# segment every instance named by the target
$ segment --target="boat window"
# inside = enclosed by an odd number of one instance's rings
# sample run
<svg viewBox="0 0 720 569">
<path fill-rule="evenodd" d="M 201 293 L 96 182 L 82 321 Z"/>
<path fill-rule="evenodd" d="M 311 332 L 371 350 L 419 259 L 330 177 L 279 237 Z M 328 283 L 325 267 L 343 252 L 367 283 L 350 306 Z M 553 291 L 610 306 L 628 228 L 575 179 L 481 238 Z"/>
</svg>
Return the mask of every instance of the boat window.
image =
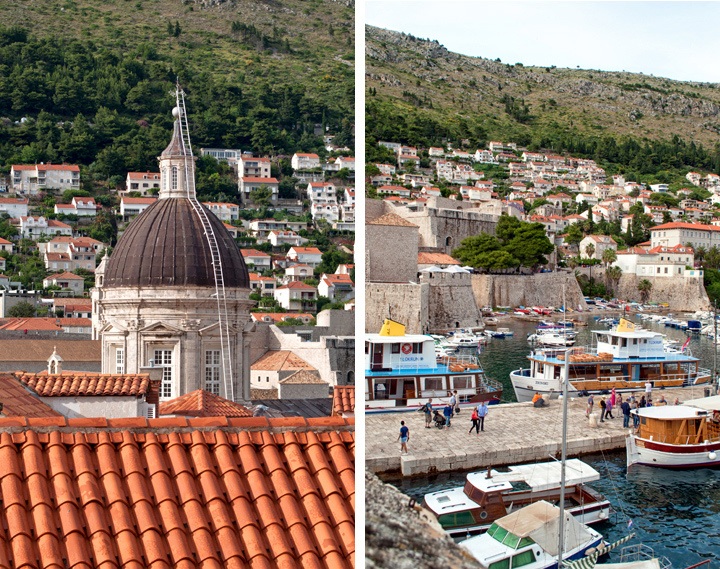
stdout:
<svg viewBox="0 0 720 569">
<path fill-rule="evenodd" d="M 391 351 L 392 354 L 399 354 L 400 352 L 400 344 L 395 343 L 395 344 L 390 345 L 392 346 Z"/>
<path fill-rule="evenodd" d="M 522 538 L 518 546 L 518 548 L 520 548 L 531 545 L 535 543 L 533 539 L 528 537 L 523 537 L 525 538 Z"/>
<path fill-rule="evenodd" d="M 422 346 L 424 345 L 421 343 L 413 343 L 413 349 L 412 353 L 415 354 L 422 353 L 423 351 Z"/>
<path fill-rule="evenodd" d="M 542 363 L 538 363 L 537 366 L 537 373 L 542 374 L 544 370 L 544 364 Z"/>
<path fill-rule="evenodd" d="M 473 387 L 472 376 L 457 376 L 452 378 L 452 384 L 453 389 L 468 389 Z"/>
<path fill-rule="evenodd" d="M 492 563 L 489 565 L 489 569 L 509 569 L 509 559 L 505 559 Z"/>
<path fill-rule="evenodd" d="M 444 389 L 443 388 L 444 377 L 436 377 L 434 378 L 425 378 L 424 381 L 426 390 L 435 390 L 435 391 Z"/>
<path fill-rule="evenodd" d="M 512 557 L 512 565 L 513 569 L 519 567 L 533 563 L 535 560 L 532 550 L 528 550 Z"/>
<path fill-rule="evenodd" d="M 369 342 L 365 342 L 365 354 L 369 354 L 370 344 Z"/>
<path fill-rule="evenodd" d="M 638 339 L 634 338 L 633 341 L 633 345 L 637 345 L 638 343 Z"/>
<path fill-rule="evenodd" d="M 461 512 L 445 514 L 439 516 L 438 521 L 443 528 L 450 528 L 472 526 L 477 523 L 470 511 L 461 511 Z"/>
<path fill-rule="evenodd" d="M 516 535 L 512 533 L 508 532 L 508 533 L 503 540 L 503 544 L 511 548 L 516 549 L 521 539 Z"/>
</svg>

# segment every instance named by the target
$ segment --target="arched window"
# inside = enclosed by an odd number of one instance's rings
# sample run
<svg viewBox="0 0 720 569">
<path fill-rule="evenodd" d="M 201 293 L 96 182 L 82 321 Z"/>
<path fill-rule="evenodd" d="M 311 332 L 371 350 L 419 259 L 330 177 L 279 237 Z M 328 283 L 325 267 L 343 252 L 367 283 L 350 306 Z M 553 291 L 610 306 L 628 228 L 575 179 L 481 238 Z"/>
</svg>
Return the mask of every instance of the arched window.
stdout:
<svg viewBox="0 0 720 569">
<path fill-rule="evenodd" d="M 445 240 L 445 245 L 446 247 L 450 247 L 452 242 L 452 238 L 451 236 L 447 236 Z"/>
<path fill-rule="evenodd" d="M 354 371 L 348 371 L 347 376 L 347 384 L 350 385 L 354 385 Z"/>
</svg>

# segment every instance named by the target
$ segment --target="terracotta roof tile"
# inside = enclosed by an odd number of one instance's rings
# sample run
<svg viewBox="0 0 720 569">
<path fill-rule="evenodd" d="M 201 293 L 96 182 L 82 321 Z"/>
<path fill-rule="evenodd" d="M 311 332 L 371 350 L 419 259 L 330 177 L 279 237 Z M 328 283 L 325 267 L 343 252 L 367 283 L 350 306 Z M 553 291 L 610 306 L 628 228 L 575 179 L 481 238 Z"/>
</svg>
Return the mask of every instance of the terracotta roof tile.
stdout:
<svg viewBox="0 0 720 569">
<path fill-rule="evenodd" d="M 345 413 L 354 413 L 355 401 L 355 386 L 349 385 L 345 386 L 335 386 L 333 390 L 333 414 L 341 416 Z"/>
<path fill-rule="evenodd" d="M 0 548 L 0 566 L 5 567 L 193 567 L 261 567 L 300 566 L 352 568 L 354 549 L 354 436 L 347 422 L 341 420 L 333 424 L 303 423 L 303 432 L 286 431 L 292 421 L 274 421 L 248 431 L 249 419 L 234 419 L 246 423 L 244 427 L 181 431 L 171 427 L 147 430 L 152 421 L 143 420 L 144 429 L 113 432 L 103 427 L 69 427 L 69 432 L 28 430 L 11 435 L 0 419 L 0 489 L 3 499 L 4 544 Z"/>
<path fill-rule="evenodd" d="M 196 390 L 176 398 L 169 401 L 161 402 L 159 406 L 159 415 L 178 415 L 198 417 L 252 417 L 252 412 L 243 406 L 206 391 L 202 390 Z"/>
<path fill-rule="evenodd" d="M 47 340 L 25 339 L 20 340 L 4 339 L 0 344 L 0 362 L 6 367 L 6 371 L 19 369 L 16 364 L 8 369 L 8 362 L 46 362 L 56 348 L 59 355 L 67 362 L 101 362 L 101 344 L 99 340 Z"/>
<path fill-rule="evenodd" d="M 302 369 L 279 381 L 282 384 L 326 384 L 326 382 L 321 379 L 319 373 L 313 370 L 308 370 Z"/>
<path fill-rule="evenodd" d="M 21 384 L 15 377 L 9 374 L 0 374 L 0 402 L 2 402 L 2 414 L 8 417 L 49 417 L 60 416 L 60 414 L 54 410 L 24 387 Z"/>
<path fill-rule="evenodd" d="M 302 369 L 311 370 L 316 370 L 311 365 L 301 358 L 297 356 L 292 352 L 287 350 L 270 350 L 255 361 L 251 366 L 251 370 L 275 371 L 298 370 Z"/>
<path fill-rule="evenodd" d="M 88 372 L 74 372 L 68 371 L 58 375 L 48 375 L 47 372 L 33 373 L 16 372 L 15 376 L 21 382 L 42 397 L 62 396 L 137 396 L 148 395 L 151 390 L 151 382 L 148 374 L 131 374 L 125 375 L 103 374 Z"/>
</svg>

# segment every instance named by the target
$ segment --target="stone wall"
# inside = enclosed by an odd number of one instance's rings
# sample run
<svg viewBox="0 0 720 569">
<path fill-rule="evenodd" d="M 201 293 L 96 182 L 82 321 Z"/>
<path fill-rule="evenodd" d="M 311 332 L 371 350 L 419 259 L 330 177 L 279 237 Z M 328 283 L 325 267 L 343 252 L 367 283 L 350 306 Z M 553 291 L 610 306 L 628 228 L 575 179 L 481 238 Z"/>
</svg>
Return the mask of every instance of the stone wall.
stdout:
<svg viewBox="0 0 720 569">
<path fill-rule="evenodd" d="M 474 569 L 480 567 L 479 563 L 466 551 L 453 542 L 430 513 L 394 487 L 384 483 L 366 471 L 365 480 L 366 497 L 365 534 L 365 561 L 364 566 L 368 569 L 410 569 Z"/>
<path fill-rule="evenodd" d="M 645 278 L 653 284 L 649 298 L 649 302 L 667 302 L 672 310 L 686 311 L 705 310 L 711 310 L 711 304 L 704 287 L 702 279 L 696 278 L 672 277 L 639 277 L 635 275 L 623 275 L 618 285 L 615 295 L 619 298 L 627 300 L 640 300 L 640 294 L 637 288 L 639 282 Z M 604 279 L 604 270 L 598 270 L 596 278 Z"/>
<path fill-rule="evenodd" d="M 365 221 L 371 221 L 380 217 L 391 210 L 387 204 L 383 200 L 373 199 L 365 199 Z"/>
<path fill-rule="evenodd" d="M 366 234 L 365 258 L 366 262 L 366 280 L 373 282 L 384 282 L 399 283 L 415 281 L 417 277 L 418 243 L 418 227 L 382 225 L 374 225 L 370 224 L 365 226 Z"/>
<path fill-rule="evenodd" d="M 418 211 L 412 211 L 406 208 L 403 212 L 397 212 L 400 216 L 419 227 L 420 247 L 434 248 L 447 254 L 451 254 L 465 238 L 483 233 L 494 234 L 497 223 L 497 217 L 490 214 L 483 214 L 473 211 L 466 211 L 461 208 L 453 209 L 438 209 L 429 207 Z"/>
<path fill-rule="evenodd" d="M 421 283 L 428 283 L 430 290 L 428 308 L 428 331 L 432 333 L 444 333 L 455 329 L 479 326 L 482 321 L 482 316 L 474 297 L 471 281 L 472 275 L 459 273 L 421 273 Z"/>
<path fill-rule="evenodd" d="M 587 309 L 582 292 L 573 273 L 569 272 L 554 272 L 552 273 L 539 273 L 532 275 L 472 275 L 472 287 L 477 305 L 481 307 L 486 306 L 553 306 L 558 307 L 563 305 L 563 285 L 565 289 L 565 302 L 568 307 Z"/>
<path fill-rule="evenodd" d="M 378 333 L 385 318 L 390 318 L 405 325 L 407 334 L 417 334 L 426 332 L 429 322 L 428 308 L 429 304 L 429 292 L 430 288 L 428 284 L 406 283 L 367 283 L 365 289 L 366 294 L 365 325 L 366 332 L 373 333 Z"/>
</svg>

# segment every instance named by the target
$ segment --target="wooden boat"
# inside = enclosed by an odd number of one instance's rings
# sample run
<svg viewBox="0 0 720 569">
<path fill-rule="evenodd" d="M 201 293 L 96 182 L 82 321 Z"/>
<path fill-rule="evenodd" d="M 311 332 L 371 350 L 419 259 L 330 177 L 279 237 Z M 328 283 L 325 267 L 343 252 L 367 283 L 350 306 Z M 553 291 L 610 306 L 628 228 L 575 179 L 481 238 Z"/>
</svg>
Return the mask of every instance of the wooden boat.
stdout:
<svg viewBox="0 0 720 569">
<path fill-rule="evenodd" d="M 464 355 L 436 356 L 434 339 L 428 335 L 406 335 L 404 325 L 387 319 L 379 334 L 366 334 L 365 351 L 365 401 L 366 412 L 394 410 L 408 410 L 417 409 L 432 397 L 435 403 L 448 401 L 450 392 L 457 391 L 458 403 L 475 403 L 486 401 L 491 404 L 499 402 L 502 395 L 502 384 L 486 377 L 475 355 Z"/>
<path fill-rule="evenodd" d="M 615 330 L 593 330 L 596 337 L 596 347 L 573 348 L 569 352 L 569 391 L 572 396 L 580 393 L 603 393 L 615 388 L 617 392 L 643 391 L 648 381 L 656 388 L 672 388 L 706 384 L 710 382 L 711 370 L 699 368 L 699 360 L 686 352 L 669 351 L 664 348 L 662 334 L 644 330 L 637 330 L 631 322 L 623 319 Z M 511 372 L 510 377 L 518 402 L 531 401 L 536 392 L 547 398 L 557 398 L 562 390 L 561 373 L 565 363 L 565 349 L 536 349 L 528 357 L 531 367 Z"/>
<path fill-rule="evenodd" d="M 635 464 L 673 468 L 720 467 L 720 395 L 689 401 L 681 405 L 670 405 L 636 409 L 630 412 L 639 416 L 640 422 L 637 432 L 629 434 L 626 440 L 628 469 Z"/>
<path fill-rule="evenodd" d="M 541 463 L 510 466 L 507 472 L 489 471 L 469 473 L 464 486 L 425 495 L 423 505 L 436 516 L 443 529 L 452 537 L 457 539 L 482 533 L 496 520 L 519 508 L 539 500 L 545 500 L 555 503 L 559 499 L 561 486 L 561 463 L 553 461 Z M 600 475 L 595 469 L 578 459 L 566 460 L 565 509 L 582 523 L 590 524 L 609 519 L 610 502 L 585 484 L 599 479 Z"/>
</svg>

